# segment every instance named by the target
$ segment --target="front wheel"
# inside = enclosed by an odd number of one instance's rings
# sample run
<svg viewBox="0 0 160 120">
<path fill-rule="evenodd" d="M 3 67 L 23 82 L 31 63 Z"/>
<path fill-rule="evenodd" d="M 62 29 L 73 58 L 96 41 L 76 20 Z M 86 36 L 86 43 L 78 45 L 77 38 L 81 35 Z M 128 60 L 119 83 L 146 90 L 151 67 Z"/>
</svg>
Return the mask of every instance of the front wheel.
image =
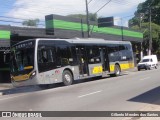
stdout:
<svg viewBox="0 0 160 120">
<path fill-rule="evenodd" d="M 73 81 L 73 77 L 70 71 L 66 70 L 63 72 L 62 78 L 63 82 L 63 84 L 66 86 L 71 85 Z"/>
</svg>

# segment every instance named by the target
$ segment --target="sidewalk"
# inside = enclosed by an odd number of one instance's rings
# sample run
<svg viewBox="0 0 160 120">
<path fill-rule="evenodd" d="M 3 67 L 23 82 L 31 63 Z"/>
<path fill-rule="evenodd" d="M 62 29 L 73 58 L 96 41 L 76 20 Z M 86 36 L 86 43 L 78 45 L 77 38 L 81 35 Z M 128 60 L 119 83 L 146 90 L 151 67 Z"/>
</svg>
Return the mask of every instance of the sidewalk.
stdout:
<svg viewBox="0 0 160 120">
<path fill-rule="evenodd" d="M 139 110 L 140 111 L 144 111 L 142 112 L 149 111 L 160 111 L 160 100 L 156 101 L 155 100 L 154 104 L 147 104 L 146 106 Z M 160 116 L 156 117 L 127 117 L 122 120 L 160 120 Z"/>
<path fill-rule="evenodd" d="M 12 89 L 13 87 L 14 86 L 10 83 L 0 83 L 0 96 L 4 95 L 4 91 L 9 90 L 7 89 Z"/>
<path fill-rule="evenodd" d="M 0 83 L 0 90 L 9 89 L 13 88 L 13 85 L 10 83 Z"/>
</svg>

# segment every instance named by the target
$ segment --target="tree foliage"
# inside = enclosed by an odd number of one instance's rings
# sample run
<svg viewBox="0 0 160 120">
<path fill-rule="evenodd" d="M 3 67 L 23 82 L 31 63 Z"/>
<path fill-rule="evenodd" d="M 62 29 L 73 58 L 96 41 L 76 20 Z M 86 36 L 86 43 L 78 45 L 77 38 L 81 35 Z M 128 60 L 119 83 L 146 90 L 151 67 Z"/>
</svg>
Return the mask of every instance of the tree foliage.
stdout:
<svg viewBox="0 0 160 120">
<path fill-rule="evenodd" d="M 22 22 L 22 25 L 29 26 L 33 26 L 37 27 L 39 22 L 39 19 L 32 19 L 34 20 L 29 19 L 31 20 L 26 20 Z"/>
<path fill-rule="evenodd" d="M 135 15 L 131 20 L 130 18 L 129 25 L 131 27 L 137 24 L 140 24 L 140 17 L 142 18 L 142 22 L 148 22 L 149 20 L 149 11 L 151 8 L 151 12 L 152 22 L 156 24 L 160 25 L 160 1 L 158 0 L 147 0 L 144 2 L 139 4 L 137 8 L 137 12 L 136 10 Z"/>
<path fill-rule="evenodd" d="M 151 19 L 152 17 L 151 21 L 152 33 L 151 32 L 152 36 L 153 43 L 152 45 L 153 47 L 152 51 L 155 53 L 160 53 L 160 0 L 147 0 L 144 2 L 139 4 L 137 8 L 137 12 L 136 10 L 135 15 L 132 19 L 129 20 L 129 27 L 133 29 L 140 30 L 144 33 L 144 39 L 143 46 L 145 50 L 148 48 L 150 31 L 149 30 L 149 20 L 150 12 L 149 12 L 151 9 Z"/>
</svg>

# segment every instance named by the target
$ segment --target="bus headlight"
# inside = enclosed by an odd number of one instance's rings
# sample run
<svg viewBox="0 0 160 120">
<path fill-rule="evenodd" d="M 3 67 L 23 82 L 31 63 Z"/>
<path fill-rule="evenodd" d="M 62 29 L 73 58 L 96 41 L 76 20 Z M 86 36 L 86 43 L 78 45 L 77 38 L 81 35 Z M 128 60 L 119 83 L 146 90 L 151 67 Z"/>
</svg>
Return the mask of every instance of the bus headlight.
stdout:
<svg viewBox="0 0 160 120">
<path fill-rule="evenodd" d="M 35 77 L 36 75 L 36 71 L 35 71 L 31 73 L 30 78 L 31 79 Z"/>
</svg>

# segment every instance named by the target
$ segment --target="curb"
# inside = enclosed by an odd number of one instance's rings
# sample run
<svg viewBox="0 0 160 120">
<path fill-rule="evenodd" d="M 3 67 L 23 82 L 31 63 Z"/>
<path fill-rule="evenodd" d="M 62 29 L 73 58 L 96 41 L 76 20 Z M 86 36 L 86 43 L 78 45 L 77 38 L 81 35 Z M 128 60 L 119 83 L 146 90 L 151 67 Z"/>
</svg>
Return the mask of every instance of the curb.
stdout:
<svg viewBox="0 0 160 120">
<path fill-rule="evenodd" d="M 0 96 L 4 95 L 4 91 L 3 93 L 4 90 L 13 88 L 13 85 L 10 83 L 0 83 Z"/>
<path fill-rule="evenodd" d="M 0 89 L 3 88 L 13 88 L 13 85 L 10 83 L 0 83 Z"/>
</svg>

